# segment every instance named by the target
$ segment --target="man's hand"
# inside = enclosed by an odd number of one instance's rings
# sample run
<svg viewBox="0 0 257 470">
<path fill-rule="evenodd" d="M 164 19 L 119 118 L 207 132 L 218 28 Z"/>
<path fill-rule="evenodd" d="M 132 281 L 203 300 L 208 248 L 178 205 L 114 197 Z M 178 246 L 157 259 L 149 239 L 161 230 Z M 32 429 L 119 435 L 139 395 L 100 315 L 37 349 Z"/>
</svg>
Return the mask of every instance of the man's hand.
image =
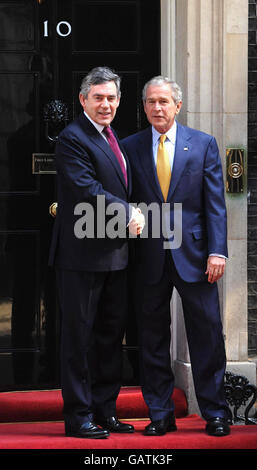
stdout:
<svg viewBox="0 0 257 470">
<path fill-rule="evenodd" d="M 205 274 L 208 274 L 208 282 L 213 283 L 215 282 L 222 277 L 224 273 L 226 260 L 224 258 L 216 256 L 209 256 L 207 262 L 207 268 Z"/>
<path fill-rule="evenodd" d="M 136 236 L 141 234 L 145 224 L 145 218 L 140 209 L 138 208 L 133 208 L 132 217 L 128 225 L 129 231 L 132 235 Z"/>
</svg>

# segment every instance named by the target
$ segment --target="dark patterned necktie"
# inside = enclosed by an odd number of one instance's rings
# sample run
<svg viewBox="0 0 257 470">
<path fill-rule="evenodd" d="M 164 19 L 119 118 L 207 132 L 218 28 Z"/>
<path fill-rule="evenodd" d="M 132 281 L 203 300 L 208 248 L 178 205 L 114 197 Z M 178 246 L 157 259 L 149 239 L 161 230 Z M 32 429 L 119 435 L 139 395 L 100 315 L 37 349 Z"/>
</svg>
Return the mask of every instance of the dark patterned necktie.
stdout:
<svg viewBox="0 0 257 470">
<path fill-rule="evenodd" d="M 121 168 L 126 184 L 127 186 L 127 174 L 124 162 L 119 146 L 115 137 L 110 127 L 105 127 L 103 131 L 105 135 L 112 150 L 116 156 Z"/>
</svg>

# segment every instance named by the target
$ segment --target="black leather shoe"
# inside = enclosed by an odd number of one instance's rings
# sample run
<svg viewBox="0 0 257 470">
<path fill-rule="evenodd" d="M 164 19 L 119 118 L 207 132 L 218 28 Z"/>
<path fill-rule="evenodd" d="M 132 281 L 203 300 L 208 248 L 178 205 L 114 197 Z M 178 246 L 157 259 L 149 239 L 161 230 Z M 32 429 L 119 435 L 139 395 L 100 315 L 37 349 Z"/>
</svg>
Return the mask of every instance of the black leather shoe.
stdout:
<svg viewBox="0 0 257 470">
<path fill-rule="evenodd" d="M 99 427 L 93 422 L 89 422 L 82 424 L 80 428 L 76 429 L 73 429 L 68 427 L 67 426 L 65 430 L 66 436 L 74 437 L 85 438 L 97 439 L 106 438 L 109 436 L 109 432 L 106 430 Z"/>
<path fill-rule="evenodd" d="M 215 436 L 225 436 L 229 434 L 230 434 L 230 428 L 228 423 L 226 419 L 218 417 L 215 417 L 207 421 L 206 428 L 206 432 L 208 435 Z"/>
<path fill-rule="evenodd" d="M 149 436 L 160 436 L 166 434 L 166 432 L 173 432 L 177 430 L 175 418 L 174 414 L 169 414 L 165 419 L 157 420 L 158 421 L 153 421 L 145 428 L 144 435 Z"/>
<path fill-rule="evenodd" d="M 134 428 L 132 425 L 125 423 L 120 422 L 115 416 L 111 416 L 113 417 L 106 417 L 108 418 L 103 417 L 98 419 L 96 419 L 96 421 L 99 425 L 105 429 L 106 429 L 111 432 L 118 433 L 132 433 L 134 432 Z"/>
</svg>

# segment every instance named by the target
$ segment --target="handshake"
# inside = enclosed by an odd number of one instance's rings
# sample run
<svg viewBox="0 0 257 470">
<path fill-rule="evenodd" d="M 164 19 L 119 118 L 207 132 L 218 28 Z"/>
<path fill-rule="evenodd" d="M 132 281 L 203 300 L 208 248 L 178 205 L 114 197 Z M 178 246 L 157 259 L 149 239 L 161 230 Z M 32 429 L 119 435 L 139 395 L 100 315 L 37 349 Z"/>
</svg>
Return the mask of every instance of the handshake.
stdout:
<svg viewBox="0 0 257 470">
<path fill-rule="evenodd" d="M 145 225 L 145 218 L 140 209 L 132 207 L 132 215 L 130 221 L 128 225 L 129 231 L 132 235 L 136 236 L 141 234 Z"/>
</svg>

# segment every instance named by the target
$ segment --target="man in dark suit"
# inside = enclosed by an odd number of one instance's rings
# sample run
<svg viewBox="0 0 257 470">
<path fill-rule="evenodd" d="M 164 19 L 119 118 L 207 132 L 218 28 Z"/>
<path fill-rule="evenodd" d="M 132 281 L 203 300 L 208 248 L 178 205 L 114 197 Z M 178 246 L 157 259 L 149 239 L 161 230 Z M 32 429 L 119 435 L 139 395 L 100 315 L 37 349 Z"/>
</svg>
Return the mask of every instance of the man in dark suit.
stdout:
<svg viewBox="0 0 257 470">
<path fill-rule="evenodd" d="M 218 148 L 214 138 L 202 132 L 185 127 L 177 123 L 175 119 L 182 107 L 182 92 L 177 84 L 164 77 L 155 77 L 146 84 L 143 91 L 144 111 L 152 126 L 122 141 L 130 161 L 133 184 L 132 201 L 137 204 L 144 203 L 147 222 L 141 236 L 135 241 L 135 271 L 138 275 L 139 294 L 137 298 L 139 325 L 139 336 L 143 395 L 148 406 L 151 422 L 145 429 L 145 435 L 161 435 L 176 430 L 173 402 L 171 398 L 174 386 L 174 376 L 171 368 L 170 345 L 170 304 L 173 288 L 177 289 L 182 301 L 196 395 L 202 415 L 207 421 L 206 430 L 209 435 L 223 436 L 230 432 L 227 419 L 228 411 L 224 391 L 224 377 L 226 361 L 216 281 L 223 275 L 227 253 L 226 210 L 225 206 L 222 169 Z M 157 212 L 146 210 L 151 205 L 159 206 L 161 218 L 156 216 Z M 156 236 L 156 229 L 159 224 L 160 236 Z"/>
<path fill-rule="evenodd" d="M 131 176 L 129 163 L 124 150 L 110 127 L 120 101 L 120 77 L 108 68 L 99 67 L 92 70 L 82 81 L 79 98 L 84 112 L 60 133 L 56 149 L 56 163 L 58 190 L 58 205 L 50 253 L 50 264 L 56 267 L 61 315 L 61 380 L 64 405 L 65 435 L 89 438 L 105 438 L 112 432 L 133 432 L 133 426 L 119 421 L 116 414 L 116 400 L 121 386 L 122 342 L 125 327 L 126 313 L 128 246 L 126 229 L 133 234 L 140 233 L 143 216 L 128 204 L 131 188 Z M 107 225 L 115 217 L 112 231 Z"/>
</svg>

